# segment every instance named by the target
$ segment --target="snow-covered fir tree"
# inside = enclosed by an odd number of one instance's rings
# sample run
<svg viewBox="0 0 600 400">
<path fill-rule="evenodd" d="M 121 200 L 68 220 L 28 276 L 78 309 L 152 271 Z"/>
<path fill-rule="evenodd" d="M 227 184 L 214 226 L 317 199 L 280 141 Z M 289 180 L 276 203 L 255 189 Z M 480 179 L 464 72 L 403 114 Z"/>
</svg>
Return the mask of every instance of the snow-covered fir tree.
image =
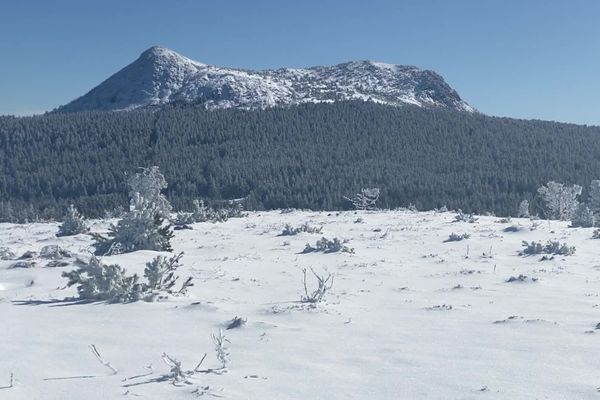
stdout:
<svg viewBox="0 0 600 400">
<path fill-rule="evenodd" d="M 71 204 L 58 230 L 57 236 L 70 236 L 89 232 L 89 227 L 87 226 L 83 217 L 74 206 Z"/>
<path fill-rule="evenodd" d="M 563 220 L 570 220 L 573 216 L 578 206 L 578 202 L 577 197 L 582 193 L 582 187 L 578 185 L 567 186 L 557 182 L 551 181 L 544 186 L 538 188 L 538 192 L 546 204 L 547 210 L 547 217 Z"/>
<path fill-rule="evenodd" d="M 593 213 L 597 216 L 600 216 L 600 180 L 592 180 L 590 184 L 589 192 L 588 197 L 588 206 Z"/>
<path fill-rule="evenodd" d="M 587 206 L 581 202 L 578 206 L 571 220 L 571 227 L 593 227 L 595 223 L 595 218 L 594 214 L 591 209 Z"/>
<path fill-rule="evenodd" d="M 529 205 L 529 201 L 528 200 L 524 200 L 519 204 L 518 217 L 526 218 L 530 217 Z"/>
<path fill-rule="evenodd" d="M 136 274 L 128 276 L 123 268 L 116 264 L 108 265 L 103 264 L 97 257 L 92 257 L 88 262 L 81 262 L 76 269 L 68 272 L 64 272 L 62 276 L 68 279 L 67 286 L 77 286 L 79 298 L 83 300 L 93 300 L 113 302 L 127 302 L 139 300 L 143 294 L 144 286 L 138 282 L 138 277 Z"/>
<path fill-rule="evenodd" d="M 136 192 L 149 203 L 154 205 L 155 210 L 164 218 L 170 218 L 170 214 L 172 211 L 172 207 L 169 201 L 161 192 L 168 187 L 167 181 L 156 165 L 148 168 L 141 168 L 141 171 L 129 177 L 127 182 L 130 188 L 129 194 L 132 199 Z"/>
<path fill-rule="evenodd" d="M 138 250 L 172 251 L 170 240 L 173 236 L 170 224 L 166 223 L 164 218 L 155 204 L 148 201 L 136 192 L 130 202 L 130 209 L 116 225 L 111 225 L 107 237 L 97 234 L 93 235 L 96 240 L 94 245 L 96 249 L 95 254 L 100 255 L 131 252 Z"/>
</svg>

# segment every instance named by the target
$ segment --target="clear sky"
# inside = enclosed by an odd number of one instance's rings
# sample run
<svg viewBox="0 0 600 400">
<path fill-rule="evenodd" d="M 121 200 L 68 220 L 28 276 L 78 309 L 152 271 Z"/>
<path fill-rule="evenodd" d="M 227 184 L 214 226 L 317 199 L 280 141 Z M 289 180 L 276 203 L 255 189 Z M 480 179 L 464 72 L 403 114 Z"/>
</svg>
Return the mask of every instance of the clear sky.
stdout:
<svg viewBox="0 0 600 400">
<path fill-rule="evenodd" d="M 0 114 L 29 114 L 50 110 L 81 95 L 136 58 L 144 50 L 153 45 L 163 45 L 193 59 L 215 65 L 255 69 L 325 65 L 360 59 L 413 65 L 437 71 L 472 105 L 486 114 L 600 125 L 600 0 L 412 0 L 331 1 L 243 0 L 234 1 L 150 0 L 37 0 L 0 0 Z"/>
</svg>

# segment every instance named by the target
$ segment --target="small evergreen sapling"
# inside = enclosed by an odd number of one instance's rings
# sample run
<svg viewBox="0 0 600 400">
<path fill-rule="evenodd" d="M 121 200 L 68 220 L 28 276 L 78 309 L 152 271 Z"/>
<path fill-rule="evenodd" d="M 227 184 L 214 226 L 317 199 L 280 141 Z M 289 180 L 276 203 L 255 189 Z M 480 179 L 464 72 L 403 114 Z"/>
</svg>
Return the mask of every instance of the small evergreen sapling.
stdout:
<svg viewBox="0 0 600 400">
<path fill-rule="evenodd" d="M 99 234 L 92 234 L 96 241 L 94 245 L 96 249 L 95 254 L 99 255 L 114 254 L 118 252 L 126 253 L 141 250 L 172 251 L 170 240 L 173 236 L 170 224 L 166 224 L 164 219 L 153 204 L 148 202 L 142 197 L 136 193 L 131 201 L 130 211 L 124 215 L 122 219 L 115 225 L 111 225 L 107 238 Z"/>
<path fill-rule="evenodd" d="M 64 236 L 71 236 L 83 233 L 89 232 L 89 227 L 87 226 L 83 217 L 72 204 L 71 204 L 67 211 L 62 223 L 59 227 L 58 233 L 55 235 L 59 237 Z"/>
<path fill-rule="evenodd" d="M 68 279 L 67 287 L 76 285 L 80 300 L 93 300 L 113 302 L 130 302 L 139 300 L 143 294 L 144 288 L 142 284 L 138 282 L 139 278 L 136 274 L 130 276 L 126 275 L 126 271 L 118 265 L 114 264 L 108 265 L 102 264 L 98 258 L 93 257 L 87 262 L 80 262 L 77 269 L 67 272 L 63 272 L 62 276 Z"/>
<path fill-rule="evenodd" d="M 594 214 L 591 209 L 581 202 L 577 207 L 577 208 L 571 219 L 571 227 L 582 227 L 586 228 L 589 227 L 593 227 L 595 223 L 595 218 Z"/>
<path fill-rule="evenodd" d="M 528 200 L 524 200 L 519 204 L 518 217 L 525 218 L 529 218 L 530 216 L 529 206 L 529 202 Z"/>
<path fill-rule="evenodd" d="M 186 279 L 179 290 L 174 290 L 174 287 L 179 277 L 175 275 L 177 269 L 181 266 L 180 261 L 184 253 L 182 252 L 169 258 L 162 256 L 158 256 L 151 261 L 147 263 L 144 271 L 144 275 L 147 280 L 146 290 L 154 294 L 162 292 L 170 295 L 185 294 L 188 288 L 193 286 L 192 277 Z"/>
<path fill-rule="evenodd" d="M 374 210 L 376 207 L 376 203 L 380 196 L 380 188 L 362 188 L 360 192 L 355 195 L 352 198 L 344 197 L 345 200 L 350 201 L 357 210 Z"/>
</svg>

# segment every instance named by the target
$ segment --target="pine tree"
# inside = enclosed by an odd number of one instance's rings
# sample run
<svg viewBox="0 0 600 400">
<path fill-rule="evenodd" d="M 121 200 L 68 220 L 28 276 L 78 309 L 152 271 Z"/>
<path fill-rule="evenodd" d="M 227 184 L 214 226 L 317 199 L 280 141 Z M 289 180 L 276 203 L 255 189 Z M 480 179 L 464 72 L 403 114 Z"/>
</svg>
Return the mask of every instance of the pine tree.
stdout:
<svg viewBox="0 0 600 400">
<path fill-rule="evenodd" d="M 577 209 L 578 205 L 577 197 L 582 193 L 582 187 L 578 185 L 567 186 L 557 182 L 551 181 L 545 186 L 540 187 L 538 191 L 545 203 L 548 210 L 548 217 L 563 220 L 567 220 L 571 219 Z"/>
<path fill-rule="evenodd" d="M 59 227 L 58 233 L 55 235 L 59 237 L 64 236 L 71 236 L 83 233 L 89 232 L 89 228 L 86 224 L 83 217 L 72 204 L 71 204 L 67 210 L 67 213 L 64 218 L 62 223 Z"/>
<path fill-rule="evenodd" d="M 149 203 L 153 204 L 156 211 L 164 218 L 170 218 L 170 214 L 172 211 L 172 207 L 170 203 L 167 199 L 161 192 L 168 187 L 168 185 L 165 178 L 156 165 L 149 168 L 141 168 L 141 172 L 137 173 L 129 178 L 127 182 L 130 188 L 129 194 L 132 199 L 136 192 Z"/>
<path fill-rule="evenodd" d="M 594 214 L 585 204 L 581 203 L 578 206 L 571 220 L 571 227 L 593 227 L 595 223 L 595 218 Z"/>
<path fill-rule="evenodd" d="M 165 220 L 155 206 L 136 193 L 131 201 L 130 209 L 116 225 L 112 225 L 109 229 L 108 238 L 98 234 L 93 235 L 96 240 L 94 245 L 96 249 L 95 254 L 100 255 L 131 252 L 139 250 L 172 251 L 170 240 L 173 236 L 170 224 L 165 224 Z"/>
</svg>

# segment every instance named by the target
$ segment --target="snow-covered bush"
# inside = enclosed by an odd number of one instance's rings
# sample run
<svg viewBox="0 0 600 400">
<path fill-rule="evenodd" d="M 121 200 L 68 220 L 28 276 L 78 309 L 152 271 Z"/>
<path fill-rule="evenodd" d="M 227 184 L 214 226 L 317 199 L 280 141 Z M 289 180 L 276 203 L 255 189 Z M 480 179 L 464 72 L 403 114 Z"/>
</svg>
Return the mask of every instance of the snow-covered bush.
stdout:
<svg viewBox="0 0 600 400">
<path fill-rule="evenodd" d="M 13 252 L 7 247 L 0 247 L 0 260 L 10 260 L 15 258 L 16 256 L 17 255 Z"/>
<path fill-rule="evenodd" d="M 305 248 L 302 253 L 318 252 L 331 253 L 337 252 L 341 252 L 354 253 L 354 249 L 348 247 L 344 245 L 345 241 L 343 242 L 337 238 L 330 240 L 324 237 L 323 237 L 317 241 L 314 248 L 310 244 L 306 244 Z"/>
<path fill-rule="evenodd" d="M 62 223 L 59 227 L 58 233 L 55 235 L 59 237 L 64 236 L 71 236 L 83 233 L 89 232 L 89 227 L 87 226 L 83 217 L 74 206 L 75 205 L 70 205 L 64 218 Z"/>
<path fill-rule="evenodd" d="M 141 171 L 129 177 L 127 182 L 130 188 L 129 194 L 132 199 L 136 193 L 150 203 L 153 204 L 156 211 L 162 217 L 168 219 L 172 210 L 172 206 L 165 196 L 160 192 L 168 187 L 165 177 L 162 174 L 157 166 L 153 166 L 149 168 L 141 168 Z"/>
<path fill-rule="evenodd" d="M 372 210 L 376 208 L 376 202 L 378 201 L 380 194 L 380 188 L 362 188 L 360 192 L 353 196 L 352 198 L 344 197 L 346 200 L 351 202 L 355 209 L 360 210 Z"/>
<path fill-rule="evenodd" d="M 462 234 L 459 234 L 451 233 L 448 238 L 445 242 L 449 242 L 462 241 L 462 240 L 470 238 L 470 235 L 466 233 Z"/>
<path fill-rule="evenodd" d="M 289 224 L 286 224 L 282 232 L 279 236 L 290 236 L 305 232 L 306 233 L 314 233 L 321 234 L 323 227 L 312 226 L 306 222 L 298 227 L 294 227 Z"/>
<path fill-rule="evenodd" d="M 577 208 L 571 219 L 571 227 L 593 227 L 595 222 L 595 218 L 594 214 L 589 207 L 582 203 L 580 203 Z"/>
<path fill-rule="evenodd" d="M 114 264 L 108 265 L 102 264 L 98 258 L 93 257 L 87 262 L 80 262 L 77 269 L 67 272 L 63 272 L 62 276 L 68 279 L 67 287 L 76 285 L 80 300 L 93 300 L 113 302 L 130 302 L 139 300 L 143 296 L 144 288 L 136 274 L 130 276 L 126 275 L 126 271 L 118 265 Z"/>
<path fill-rule="evenodd" d="M 192 213 L 193 222 L 224 222 L 231 218 L 242 218 L 247 216 L 247 213 L 244 213 L 243 207 L 241 203 L 230 203 L 224 207 L 214 208 L 206 206 L 202 200 L 194 200 L 194 210 Z"/>
<path fill-rule="evenodd" d="M 503 229 L 503 232 L 517 232 L 521 230 L 522 230 L 522 228 L 516 225 L 511 225 Z"/>
<path fill-rule="evenodd" d="M 71 257 L 71 253 L 57 245 L 48 245 L 43 247 L 40 251 L 40 257 L 43 258 L 55 260 L 60 260 L 64 258 L 67 258 Z"/>
<path fill-rule="evenodd" d="M 592 180 L 590 186 L 588 197 L 588 205 L 591 211 L 596 215 L 600 215 L 600 180 Z"/>
<path fill-rule="evenodd" d="M 98 258 L 93 257 L 87 262 L 78 260 L 77 269 L 62 274 L 62 276 L 69 279 L 67 286 L 77 285 L 80 300 L 95 300 L 113 302 L 130 302 L 142 299 L 149 301 L 155 299 L 157 295 L 163 294 L 168 295 L 178 295 L 185 294 L 188 288 L 193 286 L 192 277 L 187 278 L 178 290 L 173 289 L 179 277 L 175 275 L 176 270 L 181 266 L 180 262 L 183 252 L 170 258 L 158 256 L 146 264 L 144 275 L 146 282 L 140 282 L 137 274 L 128 276 L 123 268 L 116 264 L 108 265 L 103 264 Z"/>
<path fill-rule="evenodd" d="M 522 244 L 524 248 L 518 255 L 525 256 L 540 254 L 549 254 L 558 255 L 569 256 L 574 254 L 576 250 L 574 246 L 569 246 L 565 243 L 561 244 L 561 243 L 557 241 L 553 241 L 549 240 L 546 245 L 542 245 L 542 243 L 533 241 L 529 244 L 527 241 L 523 241 Z"/>
<path fill-rule="evenodd" d="M 478 217 L 477 219 L 472 213 L 470 214 L 464 214 L 462 210 L 458 209 L 457 214 L 452 222 L 461 222 L 474 223 L 478 221 Z"/>
<path fill-rule="evenodd" d="M 527 200 L 523 200 L 519 205 L 518 213 L 518 217 L 525 218 L 530 218 L 529 201 Z"/>
<path fill-rule="evenodd" d="M 137 193 L 135 193 L 131 203 L 130 209 L 116 225 L 111 225 L 107 238 L 99 234 L 92 234 L 96 241 L 94 244 L 96 255 L 101 255 L 123 253 L 141 250 L 171 251 L 170 240 L 173 236 L 170 225 L 166 223 L 164 219 L 154 204 L 149 202 Z"/>
<path fill-rule="evenodd" d="M 187 226 L 192 224 L 195 222 L 193 213 L 183 212 L 178 212 L 176 215 L 175 221 L 174 222 L 175 226 Z"/>
<path fill-rule="evenodd" d="M 327 273 L 327 275 L 318 275 L 311 267 L 310 269 L 313 275 L 317 281 L 317 286 L 314 290 L 310 291 L 307 284 L 307 272 L 306 268 L 302 268 L 303 276 L 303 282 L 304 294 L 301 298 L 301 301 L 307 303 L 319 303 L 323 301 L 326 294 L 333 286 L 334 277 L 332 273 Z"/>
<path fill-rule="evenodd" d="M 181 266 L 180 262 L 183 252 L 180 253 L 169 258 L 162 256 L 155 257 L 152 261 L 147 263 L 144 271 L 144 275 L 147 280 L 147 284 L 145 284 L 145 290 L 155 294 L 160 293 L 173 294 L 185 294 L 188 288 L 193 286 L 192 277 L 186 279 L 179 290 L 174 290 L 174 287 L 179 277 L 175 275 L 177 269 Z"/>
<path fill-rule="evenodd" d="M 546 205 L 547 211 L 547 217 L 556 219 L 565 220 L 570 220 L 577 209 L 578 203 L 577 197 L 582 193 L 582 187 L 578 185 L 567 186 L 553 181 L 551 181 L 546 184 L 548 185 L 538 188 L 538 192 L 542 198 Z"/>
<path fill-rule="evenodd" d="M 593 231 L 592 238 L 593 239 L 600 239 L 600 229 L 596 229 Z"/>
</svg>

